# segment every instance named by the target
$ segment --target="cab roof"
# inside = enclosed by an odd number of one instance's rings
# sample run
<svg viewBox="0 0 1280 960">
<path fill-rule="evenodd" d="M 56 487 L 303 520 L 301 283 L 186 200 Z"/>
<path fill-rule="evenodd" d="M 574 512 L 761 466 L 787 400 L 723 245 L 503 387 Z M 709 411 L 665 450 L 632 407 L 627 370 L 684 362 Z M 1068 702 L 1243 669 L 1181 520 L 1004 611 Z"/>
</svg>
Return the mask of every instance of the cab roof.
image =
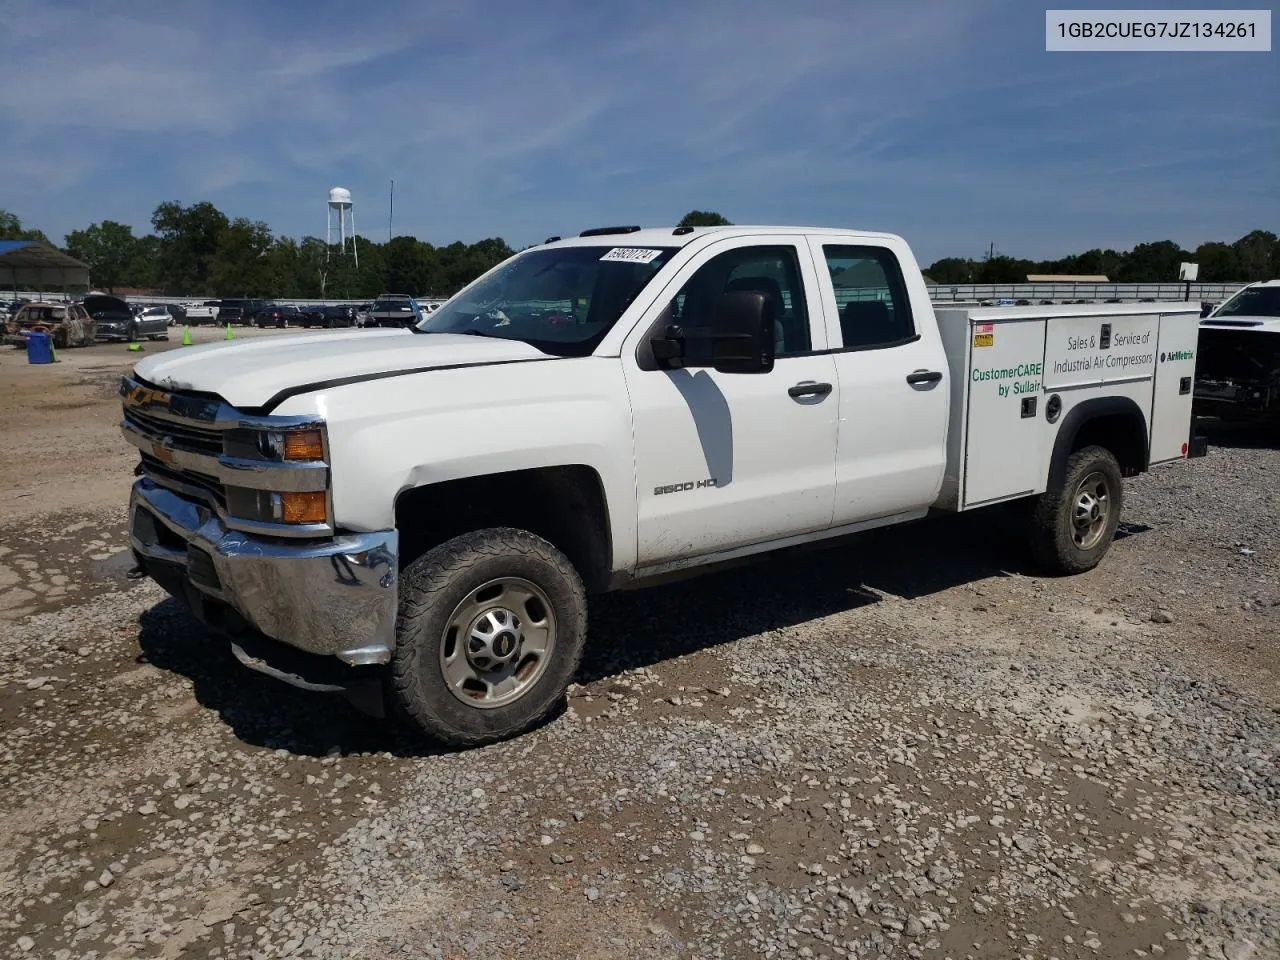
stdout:
<svg viewBox="0 0 1280 960">
<path fill-rule="evenodd" d="M 854 235 L 875 239 L 895 240 L 900 238 L 893 234 L 872 232 L 851 228 L 763 225 L 731 225 L 707 227 L 602 228 L 600 232 L 587 231 L 588 236 L 554 237 L 538 246 L 610 246 L 633 247 L 683 247 L 694 240 L 711 235 L 722 238 L 767 234 L 774 235 Z"/>
</svg>

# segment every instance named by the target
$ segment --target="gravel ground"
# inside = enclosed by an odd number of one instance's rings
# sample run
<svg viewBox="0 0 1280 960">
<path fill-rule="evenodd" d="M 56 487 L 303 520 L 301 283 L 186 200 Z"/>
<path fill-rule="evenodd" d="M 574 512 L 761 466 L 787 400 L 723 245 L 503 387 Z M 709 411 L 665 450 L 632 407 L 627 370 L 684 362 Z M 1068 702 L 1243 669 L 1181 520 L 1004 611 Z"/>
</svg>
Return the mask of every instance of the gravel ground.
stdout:
<svg viewBox="0 0 1280 960">
<path fill-rule="evenodd" d="M 1266 958 L 1280 956 L 1280 487 L 1280 452 L 1224 435 L 1206 459 L 1158 470 L 1130 484 L 1124 534 L 1099 570 L 1067 580 L 1032 576 L 1005 542 L 1014 518 L 979 514 L 878 532 L 831 549 L 790 554 L 669 586 L 603 598 L 593 609 L 589 655 L 564 713 L 546 728 L 514 741 L 465 753 L 442 753 L 326 697 L 294 690 L 239 668 L 222 645 L 150 584 L 125 579 L 123 509 L 61 510 L 0 525 L 0 721 L 0 956 L 65 958 L 198 957 L 609 957 Z"/>
</svg>

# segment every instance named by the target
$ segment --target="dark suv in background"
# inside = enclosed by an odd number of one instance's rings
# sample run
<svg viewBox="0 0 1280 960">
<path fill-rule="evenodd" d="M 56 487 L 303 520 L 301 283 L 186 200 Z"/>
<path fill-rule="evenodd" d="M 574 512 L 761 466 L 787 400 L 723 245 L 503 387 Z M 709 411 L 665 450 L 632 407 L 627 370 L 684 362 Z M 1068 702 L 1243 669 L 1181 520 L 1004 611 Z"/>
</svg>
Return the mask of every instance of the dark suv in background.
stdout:
<svg viewBox="0 0 1280 960">
<path fill-rule="evenodd" d="M 253 325 L 258 314 L 270 306 L 267 301 L 252 299 L 224 299 L 219 302 L 217 321 L 220 325 L 228 324 Z"/>
<path fill-rule="evenodd" d="M 253 324 L 259 327 L 269 327 L 286 328 L 292 324 L 297 326 L 301 321 L 301 314 L 298 307 L 290 305 L 269 305 L 258 311 Z"/>
<path fill-rule="evenodd" d="M 304 327 L 348 327 L 356 325 L 356 310 L 355 306 L 330 305 L 311 305 L 301 309 L 300 321 Z"/>
<path fill-rule="evenodd" d="M 407 295 L 384 294 L 371 306 L 366 326 L 391 327 L 407 327 L 415 325 L 423 316 L 415 300 Z"/>
</svg>

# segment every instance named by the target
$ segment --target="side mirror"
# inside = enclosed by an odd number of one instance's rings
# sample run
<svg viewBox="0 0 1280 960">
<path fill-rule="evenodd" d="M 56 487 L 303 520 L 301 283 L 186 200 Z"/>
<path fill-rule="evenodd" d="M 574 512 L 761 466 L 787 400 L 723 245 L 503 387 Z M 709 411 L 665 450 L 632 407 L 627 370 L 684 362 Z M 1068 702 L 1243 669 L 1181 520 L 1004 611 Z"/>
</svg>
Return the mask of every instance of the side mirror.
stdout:
<svg viewBox="0 0 1280 960">
<path fill-rule="evenodd" d="M 774 364 L 774 311 L 772 302 L 763 294 L 756 292 L 735 291 L 722 294 L 716 302 L 712 318 L 711 330 L 712 364 L 715 370 L 724 373 L 767 373 L 772 371 Z"/>
<path fill-rule="evenodd" d="M 1201 307 L 1200 317 L 1203 318 L 1207 316 L 1212 312 L 1213 304 L 1202 302 Z"/>
</svg>

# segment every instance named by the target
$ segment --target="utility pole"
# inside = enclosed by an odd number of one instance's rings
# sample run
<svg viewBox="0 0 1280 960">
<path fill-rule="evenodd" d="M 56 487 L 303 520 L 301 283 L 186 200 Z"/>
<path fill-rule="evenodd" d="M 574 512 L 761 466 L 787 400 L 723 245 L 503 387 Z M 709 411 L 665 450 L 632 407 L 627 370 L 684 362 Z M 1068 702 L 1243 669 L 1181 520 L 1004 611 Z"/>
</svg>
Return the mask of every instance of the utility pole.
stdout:
<svg viewBox="0 0 1280 960">
<path fill-rule="evenodd" d="M 392 230 L 394 207 L 394 179 L 390 179 L 390 186 L 389 220 L 388 225 L 388 242 L 390 243 L 393 235 Z"/>
</svg>

